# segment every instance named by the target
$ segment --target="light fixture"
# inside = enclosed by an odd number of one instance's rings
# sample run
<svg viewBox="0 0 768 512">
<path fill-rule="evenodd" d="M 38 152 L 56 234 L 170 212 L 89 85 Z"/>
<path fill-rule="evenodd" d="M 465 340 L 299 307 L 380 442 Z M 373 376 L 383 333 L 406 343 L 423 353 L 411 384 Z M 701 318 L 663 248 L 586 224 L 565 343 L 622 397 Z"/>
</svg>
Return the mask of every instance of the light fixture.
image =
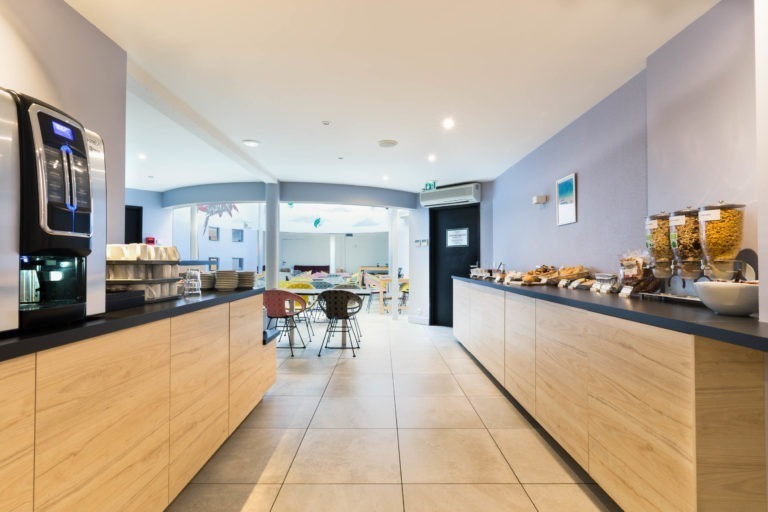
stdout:
<svg viewBox="0 0 768 512">
<path fill-rule="evenodd" d="M 143 161 L 147 159 L 147 155 L 143 152 L 138 154 L 138 159 Z"/>
<path fill-rule="evenodd" d="M 245 146 L 254 148 L 259 146 L 261 143 L 260 141 L 252 139 L 243 139 L 242 142 Z"/>
<path fill-rule="evenodd" d="M 337 156 L 338 160 L 342 160 L 345 158 L 342 156 L 338 156 L 338 158 Z"/>
<path fill-rule="evenodd" d="M 325 126 L 329 126 L 331 123 L 332 122 L 328 120 L 324 120 L 320 122 Z"/>
<path fill-rule="evenodd" d="M 389 181 L 389 176 L 387 175 L 383 175 L 382 178 L 383 181 Z"/>
<path fill-rule="evenodd" d="M 154 176 L 152 175 L 148 175 L 147 178 L 150 179 L 154 179 Z"/>
<path fill-rule="evenodd" d="M 397 140 L 389 139 L 383 139 L 378 141 L 378 143 L 379 147 L 384 148 L 389 148 L 394 147 L 399 144 Z"/>
<path fill-rule="evenodd" d="M 429 154 L 427 158 L 429 162 L 430 162 L 434 163 L 436 160 L 436 155 L 434 154 Z"/>
<path fill-rule="evenodd" d="M 446 130 L 450 130 L 454 128 L 455 126 L 455 122 L 453 118 L 451 117 L 446 117 L 442 122 L 442 127 Z"/>
</svg>

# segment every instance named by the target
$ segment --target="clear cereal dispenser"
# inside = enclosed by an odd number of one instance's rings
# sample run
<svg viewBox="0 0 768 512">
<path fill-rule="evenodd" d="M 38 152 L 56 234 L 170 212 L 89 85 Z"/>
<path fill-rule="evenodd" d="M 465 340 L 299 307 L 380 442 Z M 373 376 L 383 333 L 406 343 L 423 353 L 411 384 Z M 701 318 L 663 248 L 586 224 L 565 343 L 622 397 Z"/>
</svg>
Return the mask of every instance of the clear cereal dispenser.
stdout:
<svg viewBox="0 0 768 512">
<path fill-rule="evenodd" d="M 705 258 L 703 268 L 706 276 L 714 279 L 731 280 L 740 278 L 743 262 L 735 260 L 741 248 L 743 236 L 744 216 L 745 205 L 726 204 L 722 201 L 718 204 L 700 207 L 699 215 L 700 241 Z"/>
<path fill-rule="evenodd" d="M 646 221 L 646 246 L 652 258 L 651 268 L 654 276 L 660 279 L 672 277 L 673 273 L 672 263 L 673 259 L 673 252 L 670 240 L 670 213 L 662 212 L 657 214 L 649 216 Z"/>
<path fill-rule="evenodd" d="M 699 228 L 699 210 L 689 206 L 685 209 L 674 212 L 670 218 L 670 240 L 675 258 L 674 269 L 682 279 L 698 279 L 701 274 L 703 256 L 700 239 Z"/>
</svg>

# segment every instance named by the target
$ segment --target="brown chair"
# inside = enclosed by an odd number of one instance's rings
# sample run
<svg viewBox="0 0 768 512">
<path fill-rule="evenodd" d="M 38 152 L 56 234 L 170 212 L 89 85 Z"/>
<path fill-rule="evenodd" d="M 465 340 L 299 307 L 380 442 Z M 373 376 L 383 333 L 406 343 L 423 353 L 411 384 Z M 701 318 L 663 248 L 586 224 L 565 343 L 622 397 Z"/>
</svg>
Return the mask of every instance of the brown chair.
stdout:
<svg viewBox="0 0 768 512">
<path fill-rule="evenodd" d="M 333 289 L 354 290 L 363 290 L 357 284 L 347 283 L 343 283 L 334 286 Z M 357 332 L 358 337 L 361 342 L 362 334 L 356 314 L 350 318 L 353 325 Z M 364 304 L 365 300 L 364 297 L 361 297 L 361 300 Z"/>
<path fill-rule="evenodd" d="M 318 302 L 329 321 L 325 334 L 318 353 L 318 357 L 321 355 L 323 348 L 351 348 L 354 357 L 356 357 L 355 348 L 360 348 L 358 335 L 351 320 L 362 309 L 362 299 L 357 295 L 347 290 L 332 289 L 322 292 L 318 297 Z M 329 343 L 333 333 L 342 332 L 342 339 L 347 339 L 348 345 L 343 344 L 336 346 L 330 346 Z"/>
<path fill-rule="evenodd" d="M 306 348 L 303 338 L 297 327 L 296 321 L 296 317 L 305 311 L 307 306 L 306 301 L 300 296 L 294 293 L 280 289 L 274 289 L 270 290 L 266 290 L 263 295 L 263 301 L 270 321 L 274 319 L 277 327 L 280 331 L 279 343 L 283 335 L 287 333 L 289 341 L 288 346 L 278 348 L 290 348 L 292 358 L 294 355 L 293 349 L 294 347 L 293 341 L 294 333 L 298 333 L 301 344 L 301 348 Z M 280 325 L 280 320 L 283 320 L 282 325 Z"/>
</svg>

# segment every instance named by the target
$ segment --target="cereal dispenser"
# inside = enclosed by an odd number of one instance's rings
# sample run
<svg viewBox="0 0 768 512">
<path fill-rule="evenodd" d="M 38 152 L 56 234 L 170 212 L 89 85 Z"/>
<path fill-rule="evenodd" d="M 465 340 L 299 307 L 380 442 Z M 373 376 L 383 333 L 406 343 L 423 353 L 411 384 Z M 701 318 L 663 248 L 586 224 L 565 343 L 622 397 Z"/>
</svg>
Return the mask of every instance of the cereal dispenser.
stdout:
<svg viewBox="0 0 768 512">
<path fill-rule="evenodd" d="M 670 243 L 675 256 L 674 271 L 683 279 L 696 279 L 701 276 L 702 262 L 703 257 L 699 231 L 699 209 L 690 207 L 674 212 L 670 218 Z"/>
<path fill-rule="evenodd" d="M 699 213 L 699 225 L 701 246 L 705 257 L 703 267 L 705 273 L 709 278 L 730 280 L 739 278 L 744 263 L 736 259 L 742 245 L 744 218 L 744 205 L 732 204 L 724 204 L 721 200 L 718 204 L 701 207 Z"/>
<path fill-rule="evenodd" d="M 673 262 L 673 252 L 670 240 L 670 215 L 665 212 L 649 216 L 646 221 L 646 246 L 649 251 L 652 258 L 651 268 L 654 276 L 660 279 L 672 277 L 673 273 L 672 260 Z"/>
</svg>

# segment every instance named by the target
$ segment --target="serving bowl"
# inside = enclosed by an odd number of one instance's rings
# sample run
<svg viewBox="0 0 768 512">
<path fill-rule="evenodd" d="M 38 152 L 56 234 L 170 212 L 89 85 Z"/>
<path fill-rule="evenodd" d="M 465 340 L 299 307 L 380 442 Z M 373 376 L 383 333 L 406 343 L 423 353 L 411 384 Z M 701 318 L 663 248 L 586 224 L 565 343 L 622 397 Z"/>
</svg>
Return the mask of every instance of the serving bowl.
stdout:
<svg viewBox="0 0 768 512">
<path fill-rule="evenodd" d="M 758 294 L 759 288 L 757 283 L 747 283 L 716 281 L 701 281 L 693 284 L 698 296 L 707 307 L 719 314 L 738 316 L 746 316 L 758 311 Z"/>
</svg>

